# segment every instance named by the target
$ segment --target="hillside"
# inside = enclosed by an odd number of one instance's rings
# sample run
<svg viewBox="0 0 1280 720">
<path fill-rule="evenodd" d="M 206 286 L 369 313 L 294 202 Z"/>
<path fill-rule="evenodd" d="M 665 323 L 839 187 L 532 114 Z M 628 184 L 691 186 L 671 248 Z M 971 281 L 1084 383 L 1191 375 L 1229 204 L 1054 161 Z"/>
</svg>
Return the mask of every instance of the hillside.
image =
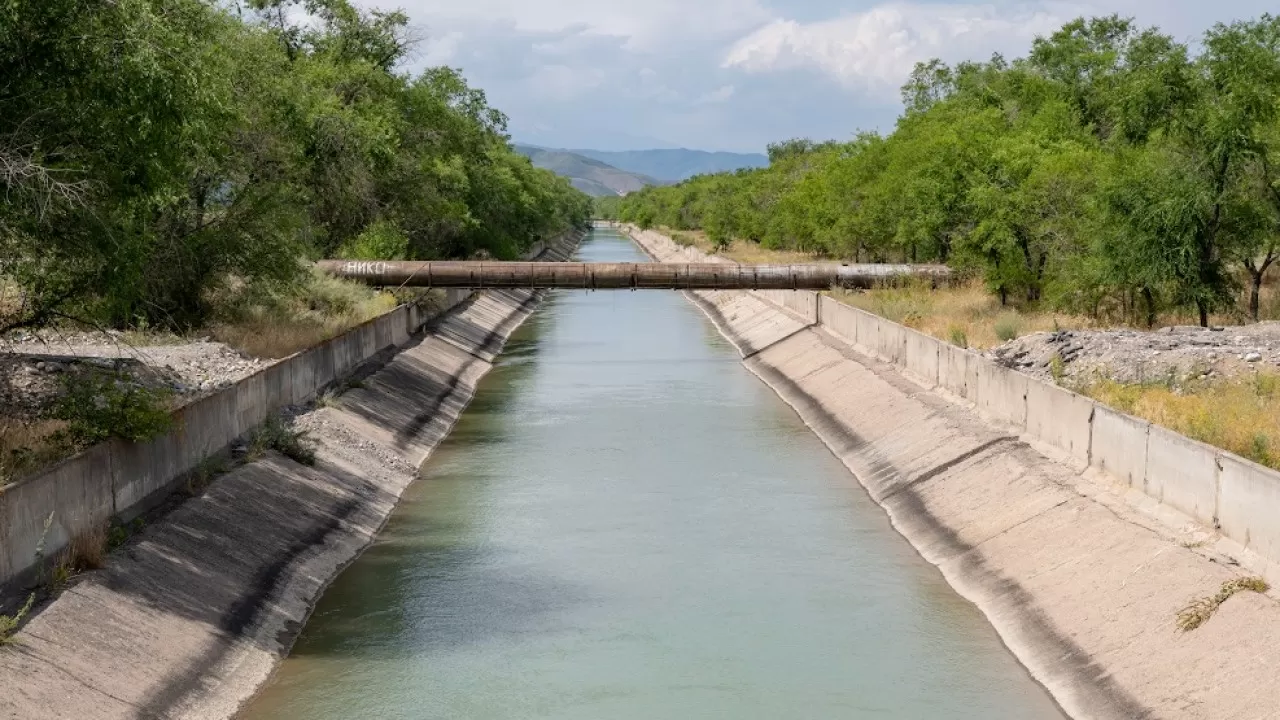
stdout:
<svg viewBox="0 0 1280 720">
<path fill-rule="evenodd" d="M 549 170 L 568 179 L 575 188 L 589 195 L 600 197 L 622 195 L 642 189 L 647 186 L 662 184 L 649 176 L 623 170 L 596 159 L 569 151 L 545 149 L 532 146 L 515 145 L 515 150 L 529 158 L 536 167 Z"/>
<path fill-rule="evenodd" d="M 680 182 L 696 175 L 730 171 L 746 168 L 768 167 L 768 157 L 763 154 L 751 154 L 680 149 L 660 149 L 616 152 L 589 150 L 571 150 L 567 152 L 602 162 L 623 170 L 648 176 L 664 183 Z"/>
</svg>

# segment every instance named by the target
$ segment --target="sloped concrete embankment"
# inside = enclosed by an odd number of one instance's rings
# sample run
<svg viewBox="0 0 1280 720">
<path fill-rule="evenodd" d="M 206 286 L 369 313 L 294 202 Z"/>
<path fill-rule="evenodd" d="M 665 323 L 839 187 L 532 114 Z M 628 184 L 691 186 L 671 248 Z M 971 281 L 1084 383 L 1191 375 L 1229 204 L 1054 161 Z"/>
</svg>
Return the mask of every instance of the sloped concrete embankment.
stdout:
<svg viewBox="0 0 1280 720">
<path fill-rule="evenodd" d="M 287 653 L 323 588 L 370 543 L 433 448 L 447 435 L 512 332 L 536 309 L 541 292 L 515 290 L 478 293 L 435 322 L 386 364 L 335 400 L 297 419 L 318 440 L 318 462 L 310 468 L 274 454 L 221 476 L 204 494 L 185 503 L 109 559 L 105 569 L 84 576 L 28 624 L 10 645 L 0 648 L 0 718 L 227 718 L 252 696 Z M 578 237 L 548 251 L 565 260 Z"/>
<path fill-rule="evenodd" d="M 1211 595 L 1240 574 L 1240 561 L 1266 572 L 1280 516 L 1280 484 L 1275 474 L 1222 453 L 983 360 L 977 356 L 812 293 L 697 292 L 688 294 L 741 350 L 747 366 L 791 404 L 890 516 L 896 528 L 965 596 L 983 611 L 1014 653 L 1074 718 L 1274 719 L 1280 711 L 1280 608 L 1270 596 L 1241 592 L 1230 599 L 1202 626 L 1185 634 L 1176 628 L 1177 613 L 1193 600 Z M 697 254 L 655 233 L 632 230 L 632 237 L 658 259 L 685 261 Z"/>
</svg>

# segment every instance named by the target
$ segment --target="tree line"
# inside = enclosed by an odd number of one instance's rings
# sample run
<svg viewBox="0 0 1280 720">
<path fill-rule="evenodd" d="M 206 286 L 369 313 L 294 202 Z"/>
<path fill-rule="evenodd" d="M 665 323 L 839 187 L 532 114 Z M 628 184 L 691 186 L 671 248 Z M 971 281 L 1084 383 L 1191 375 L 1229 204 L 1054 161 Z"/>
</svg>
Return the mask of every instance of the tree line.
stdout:
<svg viewBox="0 0 1280 720">
<path fill-rule="evenodd" d="M 141 322 L 177 328 L 196 326 L 209 314 L 209 293 L 228 283 L 291 283 L 302 277 L 302 260 L 324 257 L 419 259 L 488 256 L 512 259 L 541 238 L 587 222 L 591 202 L 562 179 L 534 167 L 510 148 L 503 116 L 455 70 L 441 67 L 410 74 L 399 69 L 411 58 L 416 39 L 404 13 L 362 10 L 347 0 L 10 0 L 0 3 L 0 331 L 73 319 L 116 327 Z"/>
<path fill-rule="evenodd" d="M 1232 310 L 1243 292 L 1245 311 L 1258 319 L 1260 287 L 1280 253 L 1280 19 L 1266 14 L 1256 20 L 1216 25 L 1204 34 L 1195 51 L 1168 35 L 1117 16 L 1077 20 L 1034 42 L 1027 57 L 947 65 L 937 60 L 918 64 L 902 91 L 905 110 L 891 134 L 862 133 L 850 142 L 788 141 L 769 146 L 769 168 L 706 176 L 597 203 L 599 216 L 647 225 L 702 230 L 722 247 L 737 239 L 857 261 L 943 262 L 979 275 L 1002 302 L 1042 302 L 1069 311 L 1152 323 L 1166 309 L 1192 309 L 1206 325 L 1211 312 Z"/>
</svg>

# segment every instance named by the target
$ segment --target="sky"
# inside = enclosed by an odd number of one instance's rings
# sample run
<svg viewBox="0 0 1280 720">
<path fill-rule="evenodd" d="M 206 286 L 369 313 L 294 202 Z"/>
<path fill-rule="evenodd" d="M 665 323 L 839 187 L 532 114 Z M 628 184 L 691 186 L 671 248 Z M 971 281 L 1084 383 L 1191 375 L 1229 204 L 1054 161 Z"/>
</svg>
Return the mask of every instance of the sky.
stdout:
<svg viewBox="0 0 1280 720">
<path fill-rule="evenodd" d="M 948 62 L 988 59 L 994 51 L 1011 58 L 1024 55 L 1036 35 L 1047 34 L 1074 17 L 1118 13 L 1192 43 L 1215 22 L 1252 18 L 1275 8 L 1274 0 L 996 0 L 985 2 L 883 2 L 852 0 L 362 0 L 365 7 L 402 8 L 423 40 L 407 69 L 444 65 L 460 68 L 472 84 L 485 90 L 491 103 L 507 114 L 513 140 L 552 147 L 616 150 L 683 147 L 761 153 L 769 142 L 790 138 L 849 139 L 861 129 L 890 131 L 901 109 L 898 90 L 916 62 L 938 57 Z"/>
</svg>

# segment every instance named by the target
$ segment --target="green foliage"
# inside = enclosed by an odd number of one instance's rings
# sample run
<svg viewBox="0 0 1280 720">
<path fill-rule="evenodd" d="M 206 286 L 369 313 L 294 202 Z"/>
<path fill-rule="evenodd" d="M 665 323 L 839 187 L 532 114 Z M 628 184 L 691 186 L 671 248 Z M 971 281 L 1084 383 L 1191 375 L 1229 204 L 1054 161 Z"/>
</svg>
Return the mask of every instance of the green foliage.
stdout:
<svg viewBox="0 0 1280 720">
<path fill-rule="evenodd" d="M 274 450 L 303 465 L 313 466 L 317 460 L 314 442 L 306 431 L 294 429 L 278 417 L 273 416 L 255 431 L 249 448 L 248 457 L 252 459 L 259 457 L 268 450 Z"/>
<path fill-rule="evenodd" d="M 408 237 L 391 221 L 377 221 L 368 226 L 356 237 L 341 248 L 338 253 L 341 257 L 366 260 L 370 259 L 403 260 L 408 253 Z"/>
<path fill-rule="evenodd" d="M 513 257 L 543 238 L 587 221 L 591 200 L 551 173 L 536 169 L 509 148 L 503 117 L 453 69 L 432 67 L 414 76 L 399 69 L 413 45 L 405 13 L 361 9 L 348 0 L 248 0 L 226 4 L 199 0 L 40 1 L 0 2 L 0 195 L 0 250 L 4 274 L 22 288 L 21 306 L 0 310 L 0 331 L 73 317 L 124 328 L 142 318 L 157 328 L 187 328 L 204 322 L 212 310 L 208 298 L 229 285 L 296 281 L 300 259 L 349 252 L 356 257 L 460 258 L 482 249 L 498 257 Z"/>
<path fill-rule="evenodd" d="M 1151 321 L 1162 311 L 1191 308 L 1207 323 L 1210 312 L 1229 310 L 1238 299 L 1237 274 L 1244 270 L 1250 279 L 1249 312 L 1257 316 L 1262 277 L 1280 256 L 1280 29 L 1280 19 L 1266 14 L 1255 20 L 1216 26 L 1204 34 L 1199 57 L 1171 37 L 1116 16 L 1076 20 L 1034 43 L 1026 58 L 948 65 L 936 60 L 918 65 L 901 92 L 907 110 L 889 135 L 864 134 L 847 143 L 816 143 L 798 138 L 769 146 L 770 167 L 701 177 L 597 202 L 597 215 L 640 225 L 702 230 L 721 248 L 736 239 L 856 261 L 944 262 L 979 274 L 1003 303 L 1047 303 L 1062 310 Z"/>
<path fill-rule="evenodd" d="M 951 343 L 956 346 L 964 349 L 968 349 L 968 340 L 966 332 L 963 328 L 957 326 L 953 326 L 949 328 L 948 336 Z"/>
<path fill-rule="evenodd" d="M 1050 373 L 1055 383 L 1060 385 L 1065 377 L 1066 373 L 1065 363 L 1060 354 L 1056 353 L 1050 359 L 1049 366 Z"/>
<path fill-rule="evenodd" d="M 137 442 L 155 437 L 167 431 L 173 425 L 168 405 L 170 394 L 165 391 L 151 389 L 141 385 L 124 373 L 103 371 L 64 376 L 62 393 L 50 411 L 50 418 L 67 422 L 67 427 L 59 432 L 59 439 L 72 448 L 87 447 L 114 436 Z"/>
<path fill-rule="evenodd" d="M 25 618 L 30 613 L 35 601 L 36 593 L 32 592 L 28 596 L 24 604 L 12 615 L 0 615 L 0 646 L 9 643 L 12 639 L 13 634 Z"/>
</svg>

